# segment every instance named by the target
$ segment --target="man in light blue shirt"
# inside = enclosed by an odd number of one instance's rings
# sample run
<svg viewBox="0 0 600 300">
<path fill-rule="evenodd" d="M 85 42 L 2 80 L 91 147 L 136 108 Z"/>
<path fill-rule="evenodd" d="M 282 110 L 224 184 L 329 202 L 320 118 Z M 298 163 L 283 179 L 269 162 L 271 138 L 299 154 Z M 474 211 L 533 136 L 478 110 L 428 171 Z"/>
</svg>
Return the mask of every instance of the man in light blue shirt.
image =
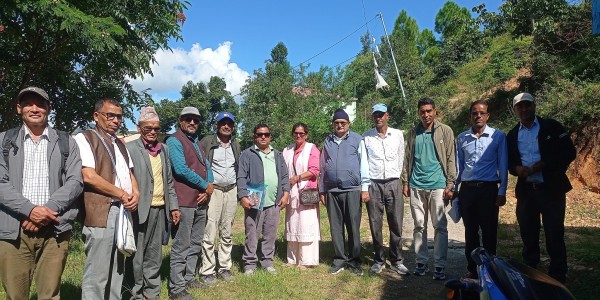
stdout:
<svg viewBox="0 0 600 300">
<path fill-rule="evenodd" d="M 499 206 L 505 205 L 508 171 L 508 160 L 506 138 L 505 133 L 486 125 L 489 118 L 488 103 L 484 100 L 476 100 L 471 104 L 470 113 L 471 128 L 457 136 L 457 148 L 458 174 L 455 187 L 460 184 L 459 201 L 459 208 L 465 228 L 465 254 L 468 263 L 467 267 L 468 273 L 463 277 L 470 278 L 477 278 L 476 264 L 469 254 L 482 243 L 484 248 L 491 254 L 496 254 L 497 233 Z M 478 231 L 481 230 L 481 239 Z"/>
</svg>

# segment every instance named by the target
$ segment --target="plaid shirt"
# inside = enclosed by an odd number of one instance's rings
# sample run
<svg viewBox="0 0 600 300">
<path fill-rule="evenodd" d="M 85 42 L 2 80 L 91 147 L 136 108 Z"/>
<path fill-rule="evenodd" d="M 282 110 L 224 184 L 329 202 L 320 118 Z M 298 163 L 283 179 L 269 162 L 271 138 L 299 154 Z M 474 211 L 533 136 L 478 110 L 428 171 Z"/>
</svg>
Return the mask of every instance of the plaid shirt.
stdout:
<svg viewBox="0 0 600 300">
<path fill-rule="evenodd" d="M 24 139 L 24 167 L 22 192 L 24 197 L 28 199 L 34 204 L 40 206 L 45 205 L 49 198 L 49 187 L 48 156 L 47 152 L 48 146 L 48 128 L 45 129 L 37 142 L 33 140 L 31 133 L 28 127 L 24 125 L 26 132 Z"/>
</svg>

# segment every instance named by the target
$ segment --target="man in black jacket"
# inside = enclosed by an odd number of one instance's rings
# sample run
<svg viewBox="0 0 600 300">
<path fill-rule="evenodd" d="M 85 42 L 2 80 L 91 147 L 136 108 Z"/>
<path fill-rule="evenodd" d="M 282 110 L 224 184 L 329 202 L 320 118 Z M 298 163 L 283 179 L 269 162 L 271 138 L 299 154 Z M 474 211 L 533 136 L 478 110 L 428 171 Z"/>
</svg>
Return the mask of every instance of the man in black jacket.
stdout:
<svg viewBox="0 0 600 300">
<path fill-rule="evenodd" d="M 569 164 L 575 159 L 576 151 L 569 134 L 560 123 L 552 119 L 545 119 L 535 115 L 535 107 L 534 97 L 528 93 L 520 93 L 513 100 L 514 112 L 521 121 L 508 134 L 507 139 L 509 158 L 509 172 L 519 178 L 515 189 L 517 200 L 517 219 L 519 223 L 521 236 L 524 245 L 522 254 L 526 264 L 535 268 L 540 261 L 539 235 L 540 229 L 540 215 L 542 216 L 546 241 L 546 249 L 550 257 L 549 275 L 561 282 L 566 282 L 567 265 L 566 250 L 564 239 L 564 224 L 566 201 L 566 194 L 572 187 L 566 174 Z"/>
</svg>

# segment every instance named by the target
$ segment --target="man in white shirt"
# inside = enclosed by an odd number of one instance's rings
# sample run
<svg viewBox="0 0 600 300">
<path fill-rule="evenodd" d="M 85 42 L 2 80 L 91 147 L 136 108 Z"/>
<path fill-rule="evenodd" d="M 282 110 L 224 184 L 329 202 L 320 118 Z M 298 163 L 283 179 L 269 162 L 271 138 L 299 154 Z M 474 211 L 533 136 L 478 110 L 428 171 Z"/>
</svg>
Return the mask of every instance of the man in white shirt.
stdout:
<svg viewBox="0 0 600 300">
<path fill-rule="evenodd" d="M 388 127 L 389 114 L 386 104 L 380 103 L 373 106 L 372 111 L 372 117 L 375 127 L 363 134 L 367 154 L 371 184 L 369 188 L 369 195 L 370 201 L 366 203 L 371 233 L 374 249 L 373 264 L 370 270 L 378 275 L 385 267 L 385 256 L 382 233 L 383 213 L 385 209 L 388 224 L 390 232 L 390 269 L 402 275 L 408 274 L 409 270 L 403 265 L 402 244 L 402 228 L 404 209 L 403 198 L 400 181 L 404 156 L 404 138 L 401 130 Z"/>
</svg>

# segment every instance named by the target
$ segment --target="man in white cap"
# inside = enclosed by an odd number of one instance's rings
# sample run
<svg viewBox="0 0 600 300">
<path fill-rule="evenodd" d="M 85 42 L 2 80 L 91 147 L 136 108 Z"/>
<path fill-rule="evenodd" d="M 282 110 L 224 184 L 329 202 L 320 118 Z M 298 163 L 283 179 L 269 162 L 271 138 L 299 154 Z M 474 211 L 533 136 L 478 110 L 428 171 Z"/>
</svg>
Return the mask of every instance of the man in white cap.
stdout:
<svg viewBox="0 0 600 300">
<path fill-rule="evenodd" d="M 195 276 L 199 260 L 206 221 L 209 198 L 214 191 L 212 169 L 204 151 L 200 144 L 197 133 L 201 118 L 199 111 L 194 107 L 184 107 L 180 114 L 178 130 L 165 141 L 169 149 L 169 155 L 173 169 L 174 185 L 178 200 L 181 215 L 179 224 L 172 227 L 173 242 L 171 251 L 170 264 L 169 295 L 171 299 L 192 299 L 188 289 L 205 287 Z"/>
<path fill-rule="evenodd" d="M 166 145 L 158 141 L 159 134 L 161 130 L 159 117 L 153 107 L 145 107 L 141 109 L 137 130 L 141 134 L 139 139 L 128 142 L 126 146 L 131 156 L 134 167 L 133 171 L 138 183 L 140 193 L 136 222 L 135 226 L 137 250 L 133 258 L 133 278 L 135 282 L 131 292 L 133 299 L 159 299 L 161 279 L 160 274 L 160 269 L 162 262 L 162 243 L 167 221 L 177 226 L 180 215 L 177 196 L 174 189 L 171 165 L 168 154 L 169 150 Z"/>
<path fill-rule="evenodd" d="M 383 270 L 386 262 L 382 232 L 383 214 L 385 208 L 390 235 L 390 269 L 402 275 L 408 274 L 409 270 L 403 265 L 402 244 L 402 229 L 404 209 L 402 186 L 400 180 L 404 157 L 404 138 L 401 130 L 388 127 L 389 113 L 386 104 L 380 103 L 374 105 L 372 109 L 372 117 L 375 127 L 363 134 L 369 168 L 369 175 L 371 182 L 369 189 L 369 200 L 366 204 L 374 249 L 373 264 L 370 271 L 377 274 Z"/>
<path fill-rule="evenodd" d="M 231 269 L 232 265 L 231 254 L 233 244 L 232 237 L 232 226 L 237 208 L 237 199 L 236 178 L 240 153 L 240 146 L 233 136 L 235 128 L 235 116 L 228 112 L 220 112 L 216 118 L 216 134 L 207 136 L 200 141 L 211 165 L 214 177 L 214 186 L 215 190 L 211 198 L 202 246 L 202 265 L 200 271 L 200 275 L 203 282 L 209 285 L 217 284 L 216 273 L 227 282 L 233 280 Z M 215 257 L 215 240 L 218 232 L 219 239 L 218 255 L 219 265 L 219 271 L 215 272 L 217 264 Z"/>
<path fill-rule="evenodd" d="M 23 125 L 0 133 L 4 157 L 0 159 L 0 275 L 6 299 L 29 299 L 32 276 L 36 283 L 36 292 L 39 299 L 55 299 L 60 298 L 61 277 L 66 263 L 73 222 L 78 212 L 77 200 L 83 189 L 83 182 L 81 172 L 81 160 L 77 144 L 66 132 L 56 130 L 48 125 L 48 115 L 51 110 L 49 98 L 46 92 L 36 87 L 28 87 L 20 92 L 17 97 L 17 111 L 22 117 Z"/>
<path fill-rule="evenodd" d="M 559 281 L 564 283 L 566 279 L 567 267 L 567 257 L 564 239 L 564 223 L 566 203 L 566 194 L 572 187 L 566 174 L 567 169 L 576 156 L 576 150 L 569 134 L 560 123 L 552 119 L 541 118 L 535 114 L 536 105 L 533 96 L 528 93 L 521 93 L 513 98 L 513 108 L 520 121 L 507 135 L 509 173 L 518 177 L 515 193 L 517 198 L 517 206 L 516 213 L 523 245 L 522 253 L 525 263 L 532 267 L 536 268 L 540 261 L 539 235 L 540 231 L 540 215 L 543 220 L 544 231 L 546 239 L 546 248 L 550 258 L 548 274 Z"/>
</svg>

